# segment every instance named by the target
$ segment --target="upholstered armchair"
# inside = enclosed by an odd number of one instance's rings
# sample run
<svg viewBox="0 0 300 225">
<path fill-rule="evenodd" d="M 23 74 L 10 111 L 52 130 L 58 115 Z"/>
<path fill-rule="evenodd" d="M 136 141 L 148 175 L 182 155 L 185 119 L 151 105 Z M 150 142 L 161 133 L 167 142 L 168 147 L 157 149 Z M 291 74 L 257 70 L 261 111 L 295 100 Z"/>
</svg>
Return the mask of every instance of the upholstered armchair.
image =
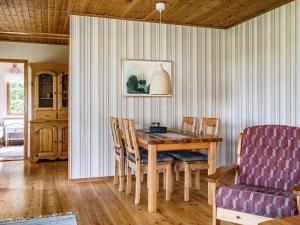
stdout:
<svg viewBox="0 0 300 225">
<path fill-rule="evenodd" d="M 215 174 L 209 176 L 209 182 L 212 183 L 214 196 L 213 201 L 213 225 L 220 224 L 220 220 L 241 224 L 255 225 L 268 220 L 296 215 L 300 210 L 300 128 L 288 126 L 272 125 L 265 125 L 246 128 L 240 136 L 238 147 L 238 164 L 218 168 Z M 229 186 L 224 186 L 221 179 L 228 173 L 236 173 L 235 185 Z"/>
</svg>

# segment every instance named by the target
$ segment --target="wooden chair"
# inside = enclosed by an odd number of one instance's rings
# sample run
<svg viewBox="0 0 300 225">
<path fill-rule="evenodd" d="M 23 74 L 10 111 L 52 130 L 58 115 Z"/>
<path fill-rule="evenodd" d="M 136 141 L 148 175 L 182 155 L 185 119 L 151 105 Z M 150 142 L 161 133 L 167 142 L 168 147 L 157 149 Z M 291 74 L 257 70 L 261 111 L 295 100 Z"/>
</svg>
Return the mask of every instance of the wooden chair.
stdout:
<svg viewBox="0 0 300 225">
<path fill-rule="evenodd" d="M 180 133 L 181 131 L 183 134 L 187 134 L 196 135 L 197 131 L 197 118 L 195 117 L 183 117 L 181 125 Z M 175 163 L 175 180 L 178 181 L 180 180 L 180 169 L 178 165 L 177 167 Z"/>
<path fill-rule="evenodd" d="M 195 117 L 183 117 L 182 122 L 181 128 L 181 132 L 185 134 L 189 134 L 196 135 L 197 129 L 197 118 Z"/>
<path fill-rule="evenodd" d="M 201 118 L 200 123 L 200 135 L 205 135 L 203 134 L 209 135 L 213 135 L 218 136 L 219 134 L 220 126 L 219 128 L 220 120 L 216 118 Z"/>
<path fill-rule="evenodd" d="M 113 139 L 114 159 L 115 166 L 114 169 L 114 185 L 120 184 L 119 185 L 119 191 L 124 191 L 125 168 L 125 150 L 122 139 L 119 125 L 119 121 L 117 118 L 111 117 L 110 120 L 111 131 Z"/>
<path fill-rule="evenodd" d="M 135 196 L 135 205 L 140 203 L 141 179 L 141 175 L 143 172 L 147 172 L 148 168 L 148 155 L 147 150 L 139 148 L 137 143 L 136 132 L 134 126 L 134 120 L 124 119 L 122 120 L 123 126 L 123 130 L 125 138 L 125 144 L 127 152 L 126 156 L 127 168 L 127 179 L 126 194 L 131 194 L 131 189 L 132 169 L 136 170 L 135 171 L 136 185 Z M 157 153 L 157 170 L 164 170 L 166 174 L 166 200 L 168 201 L 171 199 L 172 181 L 171 182 L 172 174 L 172 170 L 173 158 L 168 155 L 169 154 L 163 153 Z"/>
<path fill-rule="evenodd" d="M 184 170 L 184 200 L 189 202 L 189 191 L 192 186 L 192 171 L 195 171 L 195 182 L 196 190 L 200 190 L 200 171 L 209 168 L 208 162 L 208 158 L 206 154 L 199 152 L 199 150 L 195 150 L 193 151 L 189 151 L 173 152 L 169 154 L 178 160 L 175 161 L 176 175 L 176 180 L 179 180 L 179 176 L 178 172 L 182 169 Z M 200 133 L 202 136 L 205 132 L 207 135 L 214 135 L 219 136 L 219 119 L 215 118 L 201 118 L 200 127 Z"/>
<path fill-rule="evenodd" d="M 299 150 L 300 128 L 287 126 L 273 125 L 262 125 L 246 128 L 241 135 L 238 142 L 237 161 L 236 165 L 225 166 L 218 168 L 215 174 L 208 176 L 208 180 L 213 188 L 213 225 L 219 225 L 221 220 L 239 224 L 252 225 L 256 225 L 268 220 L 296 215 L 300 213 L 300 178 L 299 167 L 300 155 Z M 236 178 L 233 186 L 222 185 L 222 178 L 227 174 L 235 172 Z"/>
</svg>

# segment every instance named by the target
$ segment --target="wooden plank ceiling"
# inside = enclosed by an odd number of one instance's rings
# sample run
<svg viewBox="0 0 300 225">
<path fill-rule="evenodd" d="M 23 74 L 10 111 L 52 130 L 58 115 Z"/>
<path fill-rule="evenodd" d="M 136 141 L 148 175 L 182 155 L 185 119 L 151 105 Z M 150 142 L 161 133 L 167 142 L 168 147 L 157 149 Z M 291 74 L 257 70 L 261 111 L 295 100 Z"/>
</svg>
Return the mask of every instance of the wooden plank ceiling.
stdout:
<svg viewBox="0 0 300 225">
<path fill-rule="evenodd" d="M 46 43 L 57 44 L 67 44 L 69 31 L 69 15 L 73 14 L 128 19 L 143 21 L 155 22 L 159 21 L 159 15 L 155 10 L 155 5 L 158 0 L 0 0 L 0 40 Z M 290 2 L 292 0 L 163 0 L 166 4 L 166 9 L 163 15 L 163 22 L 167 23 L 198 26 L 226 29 L 263 13 L 270 10 Z"/>
</svg>

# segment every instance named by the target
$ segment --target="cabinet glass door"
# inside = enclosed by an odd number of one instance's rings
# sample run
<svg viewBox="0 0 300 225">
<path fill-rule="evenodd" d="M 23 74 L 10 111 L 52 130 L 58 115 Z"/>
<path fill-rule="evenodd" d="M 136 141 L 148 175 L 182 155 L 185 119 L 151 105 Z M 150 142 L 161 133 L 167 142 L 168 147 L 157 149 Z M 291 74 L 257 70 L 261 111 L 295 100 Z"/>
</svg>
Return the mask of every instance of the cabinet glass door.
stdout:
<svg viewBox="0 0 300 225">
<path fill-rule="evenodd" d="M 61 88 L 62 90 L 61 89 L 62 101 L 62 108 L 68 108 L 68 74 L 63 73 L 61 77 Z"/>
<path fill-rule="evenodd" d="M 41 108 L 53 108 L 54 104 L 54 98 L 53 87 L 54 79 L 52 75 L 48 74 L 40 74 L 38 78 L 38 88 L 39 86 L 38 93 L 38 107 Z"/>
<path fill-rule="evenodd" d="M 44 71 L 46 72 L 41 72 L 35 76 L 35 95 L 35 119 L 44 118 L 52 119 L 56 118 L 57 100 L 56 101 L 57 95 L 57 85 L 56 74 L 52 72 L 48 71 Z"/>
</svg>

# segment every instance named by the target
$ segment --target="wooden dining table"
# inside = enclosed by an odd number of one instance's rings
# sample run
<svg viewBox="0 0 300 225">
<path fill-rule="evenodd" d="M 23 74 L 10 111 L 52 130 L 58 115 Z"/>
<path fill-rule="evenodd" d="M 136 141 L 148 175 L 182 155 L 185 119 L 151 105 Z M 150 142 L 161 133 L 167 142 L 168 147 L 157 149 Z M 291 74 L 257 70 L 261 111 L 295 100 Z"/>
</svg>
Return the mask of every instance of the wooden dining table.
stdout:
<svg viewBox="0 0 300 225">
<path fill-rule="evenodd" d="M 178 131 L 169 131 L 166 133 L 151 133 L 146 130 L 137 130 L 137 137 L 138 145 L 149 151 L 148 152 L 148 191 L 148 212 L 156 212 L 157 210 L 157 152 L 169 151 L 192 150 L 196 149 L 207 150 L 208 154 L 208 165 L 209 163 L 208 175 L 215 173 L 216 169 L 216 159 L 217 143 L 222 141 L 222 138 L 217 136 L 201 136 L 184 134 Z M 208 183 L 208 203 L 212 205 L 212 189 Z"/>
</svg>

